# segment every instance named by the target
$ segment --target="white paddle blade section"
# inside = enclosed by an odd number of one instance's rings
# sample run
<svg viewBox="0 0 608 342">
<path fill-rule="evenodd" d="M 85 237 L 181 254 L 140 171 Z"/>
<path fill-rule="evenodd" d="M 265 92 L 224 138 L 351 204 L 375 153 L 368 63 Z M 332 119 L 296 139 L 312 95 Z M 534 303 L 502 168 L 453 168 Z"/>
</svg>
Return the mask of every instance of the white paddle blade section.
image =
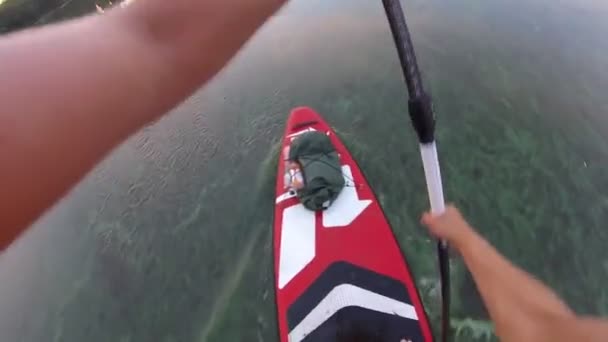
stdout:
<svg viewBox="0 0 608 342">
<path fill-rule="evenodd" d="M 278 287 L 281 289 L 291 281 L 297 274 L 303 270 L 305 266 L 313 260 L 315 256 L 315 213 L 306 209 L 303 205 L 299 204 L 287 208 L 283 211 L 280 250 Z"/>
<path fill-rule="evenodd" d="M 289 334 L 289 342 L 299 342 L 320 326 L 327 320 L 340 310 L 347 307 L 359 307 L 387 314 L 400 316 L 409 319 L 418 320 L 414 306 L 396 300 L 370 291 L 350 284 L 343 284 L 334 288 Z"/>
<path fill-rule="evenodd" d="M 420 144 L 420 148 L 423 164 L 429 197 L 432 213 L 438 215 L 444 213 L 445 207 L 444 197 L 438 156 L 435 142 L 427 144 Z"/>
<path fill-rule="evenodd" d="M 353 181 L 353 177 L 351 169 L 348 165 L 342 165 L 342 171 L 345 181 L 345 186 L 340 193 L 334 202 L 328 209 L 323 212 L 323 225 L 325 228 L 340 227 L 348 226 L 371 204 L 372 200 L 360 200 L 358 196 L 357 190 Z"/>
</svg>

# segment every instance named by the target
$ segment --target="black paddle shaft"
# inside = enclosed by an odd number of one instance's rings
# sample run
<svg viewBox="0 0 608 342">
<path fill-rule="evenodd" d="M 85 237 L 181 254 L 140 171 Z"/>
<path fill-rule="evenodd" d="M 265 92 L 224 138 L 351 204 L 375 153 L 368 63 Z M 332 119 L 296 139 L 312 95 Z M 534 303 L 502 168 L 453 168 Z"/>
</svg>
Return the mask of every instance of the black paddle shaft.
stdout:
<svg viewBox="0 0 608 342">
<path fill-rule="evenodd" d="M 393 35 L 406 82 L 410 98 L 418 98 L 424 93 L 422 81 L 419 70 L 413 46 L 401 4 L 398 0 L 383 0 L 385 9 Z"/>
<path fill-rule="evenodd" d="M 401 4 L 399 0 L 383 0 L 383 3 L 398 53 L 404 77 L 406 82 L 409 95 L 409 111 L 412 123 L 418 135 L 421 144 L 429 144 L 434 142 L 435 119 L 430 98 L 424 90 L 413 46 Z M 447 342 L 449 338 L 450 326 L 450 279 L 448 245 L 440 240 L 437 246 L 438 252 L 442 300 L 442 341 Z"/>
<path fill-rule="evenodd" d="M 440 271 L 442 303 L 442 341 L 445 342 L 449 341 L 450 331 L 450 278 L 449 255 L 448 246 L 440 241 L 437 245 L 438 254 Z"/>
<path fill-rule="evenodd" d="M 432 106 L 431 99 L 424 90 L 413 46 L 405 18 L 404 13 L 399 0 L 383 0 L 383 2 L 401 64 L 409 95 L 409 113 L 414 127 L 418 135 L 420 142 L 424 144 L 432 143 L 434 141 L 435 119 Z"/>
</svg>

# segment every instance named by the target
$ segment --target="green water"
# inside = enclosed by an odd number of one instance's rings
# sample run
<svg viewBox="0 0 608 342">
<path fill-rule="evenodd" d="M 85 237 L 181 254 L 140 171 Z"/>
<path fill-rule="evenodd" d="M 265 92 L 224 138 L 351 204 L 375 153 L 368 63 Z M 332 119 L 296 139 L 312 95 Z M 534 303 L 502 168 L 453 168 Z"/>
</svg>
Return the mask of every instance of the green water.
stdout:
<svg viewBox="0 0 608 342">
<path fill-rule="evenodd" d="M 308 105 L 318 110 L 341 133 L 379 197 L 412 268 L 434 327 L 439 328 L 438 276 L 433 242 L 418 223 L 419 214 L 428 206 L 416 139 L 406 115 L 406 94 L 380 1 L 354 0 L 296 0 L 272 19 L 220 75 L 162 120 L 144 129 L 114 152 L 75 189 L 0 258 L 0 332 L 3 341 L 275 341 L 277 337 L 272 286 L 271 231 L 275 157 L 273 147 L 282 132 L 287 113 L 293 106 Z M 435 100 L 438 123 L 438 141 L 447 199 L 458 204 L 473 224 L 509 258 L 550 285 L 580 314 L 608 315 L 608 140 L 608 58 L 604 55 L 608 48 L 608 6 L 599 0 L 569 1 L 534 0 L 516 4 L 506 0 L 412 0 L 404 3 L 425 81 Z M 459 258 L 453 255 L 453 321 L 456 341 L 484 341 L 493 339 L 485 310 Z M 44 9 L 45 21 L 75 15 L 73 7 L 92 9 L 85 1 L 73 0 L 62 8 Z"/>
</svg>

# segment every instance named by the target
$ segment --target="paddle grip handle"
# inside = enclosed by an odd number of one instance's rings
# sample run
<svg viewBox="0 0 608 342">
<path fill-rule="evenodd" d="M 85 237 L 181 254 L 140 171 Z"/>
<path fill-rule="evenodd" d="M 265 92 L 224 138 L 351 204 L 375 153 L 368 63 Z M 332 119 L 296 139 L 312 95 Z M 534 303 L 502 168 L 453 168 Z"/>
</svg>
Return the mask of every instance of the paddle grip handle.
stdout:
<svg viewBox="0 0 608 342">
<path fill-rule="evenodd" d="M 431 208 L 431 212 L 435 215 L 442 215 L 445 211 L 445 205 L 442 182 L 437 150 L 435 141 L 432 142 L 420 144 L 420 148 L 429 198 Z M 443 246 L 447 247 L 447 241 L 441 241 Z"/>
<path fill-rule="evenodd" d="M 431 212 L 435 215 L 442 215 L 445 211 L 445 204 L 442 184 L 440 168 L 438 159 L 438 155 L 435 142 L 420 144 L 420 148 L 423 164 L 431 208 Z"/>
</svg>

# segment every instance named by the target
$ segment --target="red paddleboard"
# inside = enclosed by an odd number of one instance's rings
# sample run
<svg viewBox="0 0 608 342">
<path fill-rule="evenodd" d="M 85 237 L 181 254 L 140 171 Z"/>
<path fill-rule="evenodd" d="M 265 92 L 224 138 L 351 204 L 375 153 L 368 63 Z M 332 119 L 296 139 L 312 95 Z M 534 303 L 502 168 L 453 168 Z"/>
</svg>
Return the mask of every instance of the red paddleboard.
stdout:
<svg viewBox="0 0 608 342">
<path fill-rule="evenodd" d="M 279 161 L 274 214 L 274 263 L 276 300 L 280 341 L 285 342 L 313 341 L 318 342 L 350 341 L 431 342 L 433 338 L 423 306 L 401 250 L 374 194 L 351 155 L 330 127 L 319 115 L 309 108 L 297 108 L 290 114 L 282 144 L 282 152 L 298 135 L 314 130 L 322 132 L 328 135 L 339 154 L 346 185 L 336 200 L 327 210 L 314 212 L 304 208 L 295 195 L 286 190 L 284 182 L 285 164 L 283 159 Z"/>
</svg>

